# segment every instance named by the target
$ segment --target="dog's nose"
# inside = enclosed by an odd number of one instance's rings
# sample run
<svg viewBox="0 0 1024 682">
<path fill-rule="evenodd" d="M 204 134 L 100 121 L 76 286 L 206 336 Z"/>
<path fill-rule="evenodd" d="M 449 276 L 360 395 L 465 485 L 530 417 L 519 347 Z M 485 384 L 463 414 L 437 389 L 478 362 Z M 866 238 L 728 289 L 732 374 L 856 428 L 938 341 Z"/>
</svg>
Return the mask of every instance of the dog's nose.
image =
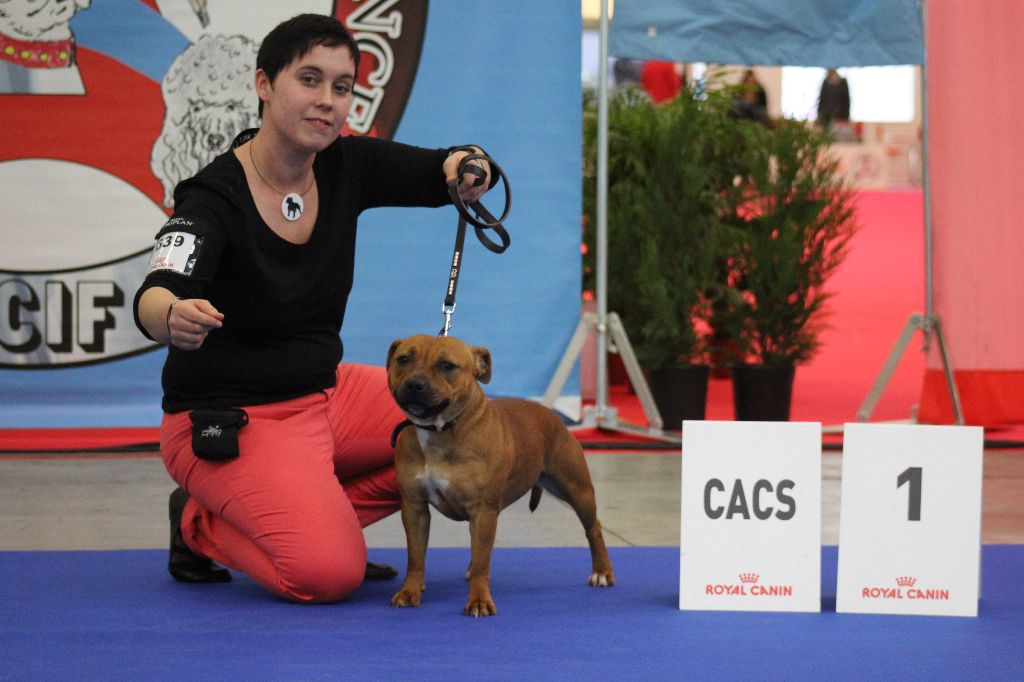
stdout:
<svg viewBox="0 0 1024 682">
<path fill-rule="evenodd" d="M 212 133 L 207 136 L 207 140 L 208 148 L 213 149 L 220 149 L 223 145 L 226 139 L 226 137 L 220 134 Z"/>
<path fill-rule="evenodd" d="M 405 388 L 407 392 L 422 393 L 426 388 L 426 383 L 424 379 L 418 377 L 409 379 L 405 384 Z"/>
</svg>

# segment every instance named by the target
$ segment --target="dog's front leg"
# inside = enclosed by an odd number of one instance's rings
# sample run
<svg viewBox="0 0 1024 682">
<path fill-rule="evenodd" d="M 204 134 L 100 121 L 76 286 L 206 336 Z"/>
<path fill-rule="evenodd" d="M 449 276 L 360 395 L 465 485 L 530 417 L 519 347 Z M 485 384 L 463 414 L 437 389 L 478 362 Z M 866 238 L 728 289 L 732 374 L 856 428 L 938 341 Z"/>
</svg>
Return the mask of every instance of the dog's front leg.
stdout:
<svg viewBox="0 0 1024 682">
<path fill-rule="evenodd" d="M 489 589 L 490 562 L 496 535 L 498 507 L 481 506 L 470 518 L 471 552 L 471 561 L 469 569 L 469 594 L 467 603 L 464 609 L 464 614 L 476 617 L 483 616 L 496 615 L 497 611 Z"/>
<path fill-rule="evenodd" d="M 407 500 L 403 497 L 401 505 L 401 516 L 407 540 L 407 572 L 401 588 L 391 599 L 391 604 L 396 607 L 419 607 L 421 600 L 421 595 L 425 587 L 425 556 L 428 543 L 430 524 L 429 506 L 425 500 Z"/>
</svg>

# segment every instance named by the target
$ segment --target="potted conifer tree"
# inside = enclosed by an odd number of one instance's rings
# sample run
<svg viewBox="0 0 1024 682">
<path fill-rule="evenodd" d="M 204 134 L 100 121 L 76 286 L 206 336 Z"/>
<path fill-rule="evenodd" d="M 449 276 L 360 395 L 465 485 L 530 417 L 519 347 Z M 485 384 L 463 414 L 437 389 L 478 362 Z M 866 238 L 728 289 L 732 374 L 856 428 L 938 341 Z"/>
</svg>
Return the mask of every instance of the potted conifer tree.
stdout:
<svg viewBox="0 0 1024 682">
<path fill-rule="evenodd" d="M 689 407 L 683 418 L 703 418 L 711 341 L 727 343 L 742 361 L 732 366 L 737 419 L 788 419 L 795 366 L 811 358 L 818 346 L 827 299 L 826 281 L 841 263 L 856 227 L 853 197 L 828 153 L 829 137 L 802 122 L 783 120 L 768 126 L 736 116 L 735 104 L 742 86 L 722 86 L 719 82 L 697 91 L 687 88 L 669 103 L 654 105 L 641 91 L 628 89 L 614 94 L 608 105 L 608 304 L 621 317 L 656 398 L 672 391 L 699 398 L 699 416 Z M 592 102 L 584 101 L 584 214 L 593 216 L 596 116 Z M 666 424 L 679 423 L 677 411 L 658 400 Z M 694 389 L 680 374 L 687 372 L 702 375 Z M 584 219 L 584 239 L 592 238 L 591 222 Z"/>
<path fill-rule="evenodd" d="M 677 428 L 683 419 L 703 419 L 705 412 L 708 371 L 706 362 L 709 306 L 716 289 L 717 264 L 725 227 L 718 218 L 726 204 L 717 188 L 722 167 L 711 158 L 717 153 L 708 139 L 721 133 L 716 124 L 727 117 L 728 105 L 724 100 L 698 100 L 686 89 L 674 101 L 657 105 L 640 91 L 627 89 L 614 94 L 609 103 L 608 132 L 609 161 L 608 200 L 608 303 L 622 319 L 667 428 Z M 585 106 L 584 212 L 593 216 L 596 116 Z M 585 220 L 585 237 L 590 224 Z"/>
<path fill-rule="evenodd" d="M 742 141 L 738 167 L 740 172 L 726 220 L 732 227 L 725 276 L 730 292 L 718 310 L 717 322 L 738 344 L 746 360 L 732 367 L 736 419 L 752 420 L 788 420 L 795 366 L 810 359 L 818 348 L 830 293 L 824 285 L 842 262 L 857 226 L 852 192 L 837 170 L 838 162 L 828 154 L 829 136 L 798 121 L 782 120 L 771 129 L 749 124 L 736 125 Z"/>
</svg>

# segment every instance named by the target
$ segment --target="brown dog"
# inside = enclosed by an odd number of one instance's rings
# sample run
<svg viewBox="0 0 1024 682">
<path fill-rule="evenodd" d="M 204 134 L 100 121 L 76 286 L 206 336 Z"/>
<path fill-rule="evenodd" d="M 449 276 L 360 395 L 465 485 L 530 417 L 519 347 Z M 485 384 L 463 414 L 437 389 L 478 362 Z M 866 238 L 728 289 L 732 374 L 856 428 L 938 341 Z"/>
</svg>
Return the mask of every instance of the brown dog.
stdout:
<svg viewBox="0 0 1024 682">
<path fill-rule="evenodd" d="M 393 396 L 410 421 L 401 432 L 396 451 L 396 471 L 402 498 L 401 511 L 408 545 L 408 566 L 404 583 L 390 601 L 395 607 L 419 606 L 424 585 L 424 571 L 430 519 L 429 503 L 450 519 L 470 521 L 471 560 L 467 575 L 470 593 L 463 613 L 475 616 L 495 615 L 497 611 L 489 590 L 489 571 L 499 512 L 532 489 L 530 511 L 536 508 L 543 488 L 570 504 L 583 524 L 592 556 L 591 586 L 613 586 L 614 576 L 597 516 L 594 491 L 581 447 L 552 409 L 520 398 L 488 400 L 478 382 L 487 383 L 491 376 L 491 359 L 488 349 L 468 346 L 455 338 L 420 335 L 393 342 L 387 356 L 388 383 Z"/>
</svg>

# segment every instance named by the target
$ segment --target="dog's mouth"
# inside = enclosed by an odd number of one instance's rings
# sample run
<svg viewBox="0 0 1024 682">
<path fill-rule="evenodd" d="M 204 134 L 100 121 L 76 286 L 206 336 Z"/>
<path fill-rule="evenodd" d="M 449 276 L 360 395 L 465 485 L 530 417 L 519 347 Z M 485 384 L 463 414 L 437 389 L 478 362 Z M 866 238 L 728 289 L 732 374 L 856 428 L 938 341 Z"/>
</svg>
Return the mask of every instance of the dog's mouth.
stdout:
<svg viewBox="0 0 1024 682">
<path fill-rule="evenodd" d="M 421 420 L 431 421 L 443 413 L 450 405 L 450 400 L 447 399 L 435 404 L 431 404 L 417 399 L 403 399 L 397 396 L 399 407 L 411 417 Z"/>
</svg>

